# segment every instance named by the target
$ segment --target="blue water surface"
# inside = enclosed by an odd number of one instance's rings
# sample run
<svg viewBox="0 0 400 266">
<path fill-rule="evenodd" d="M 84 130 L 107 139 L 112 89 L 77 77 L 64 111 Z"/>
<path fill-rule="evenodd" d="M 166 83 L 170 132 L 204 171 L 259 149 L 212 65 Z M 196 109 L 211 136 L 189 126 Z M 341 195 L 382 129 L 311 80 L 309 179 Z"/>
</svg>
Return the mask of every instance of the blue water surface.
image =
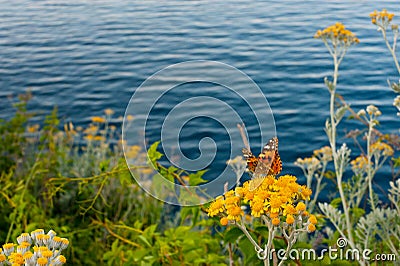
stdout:
<svg viewBox="0 0 400 266">
<path fill-rule="evenodd" d="M 116 117 L 123 115 L 130 98 L 137 87 L 149 76 L 169 65 L 189 60 L 216 60 L 233 66 L 249 75 L 259 86 L 267 98 L 274 114 L 285 173 L 293 173 L 301 177 L 301 171 L 292 164 L 299 157 L 311 156 L 313 150 L 328 144 L 323 128 L 329 109 L 329 96 L 322 79 L 332 73 L 332 61 L 322 42 L 312 38 L 316 31 L 338 21 L 342 22 L 358 36 L 361 42 L 350 50 L 341 66 L 338 90 L 356 111 L 371 103 L 377 105 L 382 112 L 381 127 L 387 134 L 397 132 L 399 127 L 396 111 L 392 105 L 394 94 L 387 86 L 387 78 L 397 79 L 395 67 L 376 27 L 370 23 L 369 13 L 375 9 L 387 8 L 396 13 L 400 10 L 398 1 L 355 1 L 341 0 L 317 1 L 313 0 L 257 1 L 230 0 L 226 1 L 125 1 L 82 0 L 56 1 L 0 0 L 0 117 L 8 117 L 12 112 L 8 96 L 30 89 L 35 96 L 28 106 L 40 115 L 45 115 L 57 104 L 61 118 L 83 125 L 90 123 L 90 116 L 102 114 L 105 108 L 114 108 Z M 214 121 L 200 118 L 192 121 L 183 129 L 180 141 L 185 154 L 196 157 L 198 153 L 198 144 L 201 137 L 210 136 L 217 142 L 219 151 L 207 174 L 210 179 L 221 170 L 229 158 L 226 131 Z M 163 112 L 161 111 L 147 130 L 151 132 L 149 141 L 157 141 Z M 194 92 L 178 90 L 163 102 L 160 108 L 172 108 L 176 99 Z M 386 168 L 375 180 L 384 188 L 392 177 Z M 260 138 L 250 119 L 248 124 L 250 138 Z M 352 121 L 344 121 L 339 129 L 341 134 L 355 125 Z M 234 105 L 235 101 L 216 90 L 207 95 L 214 96 L 220 94 L 222 99 Z M 262 148 L 258 143 L 253 148 L 255 153 Z"/>
</svg>

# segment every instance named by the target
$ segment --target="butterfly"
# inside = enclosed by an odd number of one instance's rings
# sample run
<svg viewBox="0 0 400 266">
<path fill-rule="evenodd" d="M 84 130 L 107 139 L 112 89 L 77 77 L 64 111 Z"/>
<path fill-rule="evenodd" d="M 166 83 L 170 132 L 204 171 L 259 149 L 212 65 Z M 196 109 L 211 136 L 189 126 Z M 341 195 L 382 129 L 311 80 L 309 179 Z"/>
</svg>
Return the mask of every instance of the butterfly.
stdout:
<svg viewBox="0 0 400 266">
<path fill-rule="evenodd" d="M 276 175 L 280 173 L 282 169 L 282 162 L 278 152 L 278 137 L 273 137 L 275 138 L 270 139 L 267 144 L 263 147 L 262 151 L 257 158 L 255 157 L 250 150 L 244 148 L 242 151 L 243 155 L 247 162 L 247 170 L 252 174 L 252 178 L 256 178 L 263 177 L 269 175 Z"/>
</svg>

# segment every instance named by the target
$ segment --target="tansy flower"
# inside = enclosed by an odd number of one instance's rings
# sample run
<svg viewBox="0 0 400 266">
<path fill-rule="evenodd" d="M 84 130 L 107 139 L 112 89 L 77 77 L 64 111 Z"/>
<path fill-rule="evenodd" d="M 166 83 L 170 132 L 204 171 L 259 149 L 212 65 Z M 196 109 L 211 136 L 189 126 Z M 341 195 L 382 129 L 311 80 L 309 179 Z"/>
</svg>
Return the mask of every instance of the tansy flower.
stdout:
<svg viewBox="0 0 400 266">
<path fill-rule="evenodd" d="M 229 220 L 228 219 L 227 217 L 223 217 L 220 219 L 220 223 L 222 226 L 226 226 L 227 225 Z"/>
<path fill-rule="evenodd" d="M 291 204 L 288 204 L 284 206 L 283 216 L 284 215 L 290 215 L 288 214 L 292 215 L 297 214 L 296 208 Z"/>
<path fill-rule="evenodd" d="M 27 251 L 23 256 L 23 257 L 25 261 L 28 265 L 33 264 L 35 260 L 35 256 L 34 255 L 31 251 Z"/>
<path fill-rule="evenodd" d="M 289 224 L 289 225 L 294 223 L 295 221 L 294 217 L 292 216 L 294 215 L 289 214 L 286 218 L 286 223 Z"/>
<path fill-rule="evenodd" d="M 400 95 L 399 95 L 394 99 L 393 106 L 400 107 Z"/>
<path fill-rule="evenodd" d="M 381 9 L 383 10 L 379 12 L 376 10 L 373 11 L 375 12 L 370 13 L 371 22 L 374 24 L 378 24 L 378 22 L 382 25 L 388 25 L 392 20 L 394 16 L 394 14 L 392 13 L 388 13 L 386 9 Z"/>
<path fill-rule="evenodd" d="M 373 105 L 368 105 L 370 106 L 367 106 L 366 110 L 369 115 L 372 116 L 372 115 L 377 116 L 381 115 L 381 113 L 377 107 Z"/>
<path fill-rule="evenodd" d="M 17 247 L 17 252 L 23 254 L 29 250 L 31 244 L 27 242 L 23 242 L 18 246 Z"/>
<path fill-rule="evenodd" d="M 278 218 L 274 218 L 272 219 L 272 223 L 274 226 L 278 226 L 280 223 L 280 219 Z"/>
<path fill-rule="evenodd" d="M 312 190 L 309 188 L 305 186 L 302 186 L 301 189 L 301 195 L 302 199 L 306 200 L 310 200 L 310 197 L 312 193 Z"/>
<path fill-rule="evenodd" d="M 27 233 L 22 233 L 21 235 L 17 237 L 17 241 L 19 245 L 20 243 L 20 245 L 24 242 L 29 242 L 27 243 L 32 244 L 32 240 L 29 234 Z"/>
<path fill-rule="evenodd" d="M 136 158 L 141 150 L 141 147 L 137 145 L 132 145 L 134 146 L 129 146 L 127 150 L 125 151 L 125 155 L 127 158 L 132 159 Z"/>
<path fill-rule="evenodd" d="M 28 126 L 27 128 L 27 132 L 32 133 L 33 133 L 37 132 L 40 127 L 38 124 L 34 124 L 36 125 Z"/>
<path fill-rule="evenodd" d="M 24 264 L 24 259 L 22 254 L 20 253 L 13 252 L 9 257 L 9 261 L 14 264 L 20 265 Z"/>
<path fill-rule="evenodd" d="M 147 175 L 152 174 L 154 171 L 155 170 L 149 167 L 147 168 L 143 168 L 141 171 L 142 174 Z"/>
<path fill-rule="evenodd" d="M 57 265 L 61 265 L 66 263 L 66 259 L 63 255 L 59 255 L 56 259 L 52 261 L 52 265 L 57 266 Z"/>
<path fill-rule="evenodd" d="M 358 173 L 361 171 L 362 172 L 366 170 L 368 165 L 368 160 L 366 156 L 362 155 L 360 156 L 359 156 L 350 162 L 353 172 Z M 372 162 L 370 162 L 370 165 L 372 165 Z"/>
<path fill-rule="evenodd" d="M 329 146 L 325 146 L 321 148 L 313 151 L 314 155 L 319 158 L 319 160 L 327 162 L 332 160 L 332 151 L 330 147 Z"/>
<path fill-rule="evenodd" d="M 302 202 L 299 202 L 296 207 L 297 212 L 301 212 L 305 210 L 306 209 L 306 205 Z"/>
<path fill-rule="evenodd" d="M 48 262 L 48 259 L 46 258 L 40 257 L 42 258 L 38 258 L 37 261 L 37 265 L 40 266 L 46 266 Z"/>
<path fill-rule="evenodd" d="M 93 123 L 105 123 L 106 121 L 106 119 L 102 117 L 96 116 L 92 117 L 91 118 L 91 119 Z"/>
<path fill-rule="evenodd" d="M 269 210 L 272 212 L 279 212 L 282 202 L 280 198 L 278 197 L 271 197 L 269 200 L 267 205 Z"/>
<path fill-rule="evenodd" d="M 53 252 L 49 250 L 45 250 L 47 251 L 43 251 L 41 254 L 42 256 L 48 259 L 53 255 Z"/>
<path fill-rule="evenodd" d="M 309 171 L 314 171 L 319 168 L 320 168 L 320 162 L 317 158 L 313 157 L 308 157 L 310 158 L 303 158 L 305 159 L 299 158 L 297 159 L 295 163 L 295 165 L 297 165 L 301 167 L 303 167 Z"/>
<path fill-rule="evenodd" d="M 225 209 L 224 204 L 225 204 L 224 199 L 222 196 L 218 196 L 215 201 L 212 203 L 211 204 L 207 211 L 209 216 L 213 217 L 214 216 L 222 212 L 224 212 Z"/>
<path fill-rule="evenodd" d="M 317 220 L 315 216 L 316 215 L 310 215 L 309 219 L 308 220 L 310 223 L 315 225 L 316 223 L 317 225 Z"/>
<path fill-rule="evenodd" d="M 240 200 L 240 197 L 238 196 L 231 196 L 229 197 L 225 197 L 225 204 L 226 206 L 235 205 L 239 204 Z"/>
<path fill-rule="evenodd" d="M 239 186 L 235 188 L 235 194 L 239 196 L 239 197 L 243 197 L 245 193 L 245 189 L 243 187 L 239 187 Z"/>
<path fill-rule="evenodd" d="M 392 156 L 394 152 L 393 148 L 387 144 L 383 142 L 377 141 L 379 142 L 376 142 L 370 146 L 370 151 L 371 153 L 378 152 L 383 152 L 381 153 L 385 156 Z"/>
<path fill-rule="evenodd" d="M 105 141 L 105 138 L 102 136 L 94 136 L 94 140 L 97 141 Z"/>
<path fill-rule="evenodd" d="M 318 38 L 323 40 L 324 41 L 330 40 L 333 44 L 337 44 L 339 42 L 346 46 L 349 46 L 354 43 L 359 43 L 359 39 L 355 36 L 355 34 L 345 28 L 345 27 L 342 23 L 338 22 L 338 23 L 331 25 L 326 28 L 322 30 L 318 30 L 315 35 L 314 38 Z"/>
<path fill-rule="evenodd" d="M 14 253 L 14 246 L 16 246 L 12 243 L 7 243 L 3 245 L 3 252 L 6 256 L 10 256 L 13 251 Z"/>
<path fill-rule="evenodd" d="M 269 191 L 265 190 L 261 190 L 256 192 L 256 197 L 261 199 L 264 200 L 270 197 L 271 193 Z"/>
<path fill-rule="evenodd" d="M 357 112 L 357 116 L 364 117 L 362 116 L 366 116 L 366 111 L 363 109 L 362 109 Z"/>
<path fill-rule="evenodd" d="M 260 217 L 264 212 L 264 202 L 262 201 L 257 201 L 253 202 L 253 203 L 251 207 L 251 215 L 254 217 Z"/>
<path fill-rule="evenodd" d="M 252 216 L 248 214 L 245 214 L 244 217 L 246 221 L 247 222 L 251 222 L 252 220 Z"/>
<path fill-rule="evenodd" d="M 244 195 L 244 200 L 246 203 L 253 200 L 255 195 L 255 192 L 253 191 L 249 191 L 247 190 Z"/>
<path fill-rule="evenodd" d="M 62 250 L 67 248 L 69 244 L 69 240 L 65 238 L 61 238 L 61 244 L 60 249 Z"/>
<path fill-rule="evenodd" d="M 84 131 L 85 134 L 90 134 L 94 135 L 98 133 L 97 132 L 99 128 L 97 126 L 91 125 L 86 129 Z"/>
<path fill-rule="evenodd" d="M 112 109 L 108 108 L 104 110 L 104 113 L 108 116 L 110 116 L 114 114 L 114 111 Z"/>
<path fill-rule="evenodd" d="M 51 229 L 46 235 L 43 229 L 37 229 L 32 231 L 30 235 L 28 233 L 24 233 L 17 237 L 17 241 L 19 245 L 15 248 L 13 243 L 8 243 L 3 245 L 3 249 L 0 249 L 0 266 L 7 262 L 7 265 L 37 265 L 63 265 L 66 261 L 64 256 L 60 255 L 61 250 L 67 248 L 69 243 L 68 239 L 57 237 L 55 232 Z M 31 243 L 34 243 L 33 252 L 30 250 L 31 246 Z M 59 250 L 55 249 L 59 247 Z"/>
<path fill-rule="evenodd" d="M 232 205 L 231 206 L 227 206 L 226 213 L 228 214 L 227 219 L 233 221 L 240 221 L 241 216 L 245 215 L 244 214 L 244 211 L 242 210 L 240 206 Z"/>
<path fill-rule="evenodd" d="M 309 232 L 310 233 L 315 231 L 316 229 L 315 225 L 311 223 L 307 226 L 307 232 Z"/>
<path fill-rule="evenodd" d="M 269 212 L 269 217 L 273 219 L 273 218 L 277 218 L 279 215 L 279 213 L 275 212 L 271 212 L 270 214 Z"/>
<path fill-rule="evenodd" d="M 84 137 L 88 142 L 89 140 L 89 142 L 94 140 L 94 136 L 90 134 L 88 134 L 88 135 Z"/>
</svg>

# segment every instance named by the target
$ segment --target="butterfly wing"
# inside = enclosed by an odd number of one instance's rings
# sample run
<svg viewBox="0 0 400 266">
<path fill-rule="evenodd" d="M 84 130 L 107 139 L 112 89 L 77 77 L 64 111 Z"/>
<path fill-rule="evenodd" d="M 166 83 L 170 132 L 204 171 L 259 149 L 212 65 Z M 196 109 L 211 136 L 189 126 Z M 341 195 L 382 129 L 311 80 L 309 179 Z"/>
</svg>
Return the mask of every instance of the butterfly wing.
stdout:
<svg viewBox="0 0 400 266">
<path fill-rule="evenodd" d="M 259 160 L 254 156 L 250 150 L 243 148 L 242 151 L 243 155 L 246 160 L 247 164 L 247 170 L 251 173 L 253 174 L 255 171 L 255 170 L 257 167 Z"/>
<path fill-rule="evenodd" d="M 275 157 L 272 164 L 271 163 L 270 172 L 270 173 L 268 174 L 277 175 L 281 172 L 282 168 L 282 162 L 280 157 L 278 151 L 276 151 L 275 156 Z"/>
<path fill-rule="evenodd" d="M 252 177 L 252 181 L 250 184 L 250 190 L 255 190 L 262 182 L 265 176 L 270 175 L 276 175 L 280 173 L 282 169 L 282 162 L 278 152 L 278 138 L 274 137 L 264 146 L 258 158 L 253 155 L 250 150 L 246 149 L 242 150 L 244 156 L 247 162 L 247 170 L 251 173 Z"/>
<path fill-rule="evenodd" d="M 278 138 L 274 137 L 263 147 L 262 151 L 258 157 L 258 161 L 259 161 L 256 168 L 254 172 L 254 176 L 257 177 L 269 175 L 276 175 L 280 173 L 282 169 L 282 162 L 279 155 L 278 150 Z"/>
</svg>

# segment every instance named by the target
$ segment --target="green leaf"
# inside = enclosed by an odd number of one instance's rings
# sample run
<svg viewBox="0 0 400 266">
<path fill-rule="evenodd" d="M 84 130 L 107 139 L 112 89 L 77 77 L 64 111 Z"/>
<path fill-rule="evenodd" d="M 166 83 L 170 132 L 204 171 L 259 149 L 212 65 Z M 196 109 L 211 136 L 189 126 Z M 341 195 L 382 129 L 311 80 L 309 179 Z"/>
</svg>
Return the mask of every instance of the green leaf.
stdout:
<svg viewBox="0 0 400 266">
<path fill-rule="evenodd" d="M 195 226 L 198 218 L 199 216 L 200 210 L 201 209 L 197 206 L 193 207 L 182 207 L 180 215 L 181 216 L 181 220 L 180 224 L 182 225 L 185 222 L 186 218 L 192 215 L 192 226 Z"/>
<path fill-rule="evenodd" d="M 108 160 L 107 160 L 100 162 L 99 167 L 100 172 L 104 172 L 108 170 L 110 162 L 109 158 Z"/>
<path fill-rule="evenodd" d="M 263 225 L 259 225 L 261 226 L 256 226 L 255 229 L 256 232 L 263 236 L 267 239 L 269 234 L 269 230 L 267 226 Z"/>
<path fill-rule="evenodd" d="M 208 181 L 202 178 L 202 177 L 207 170 L 200 170 L 200 171 L 188 175 L 189 179 L 189 185 L 191 186 L 195 186 L 200 184 L 205 183 Z"/>
<path fill-rule="evenodd" d="M 365 214 L 365 210 L 360 208 L 351 208 L 350 213 L 352 213 L 353 217 L 354 215 L 353 219 L 356 221 L 360 219 L 358 218 L 360 218 Z"/>
<path fill-rule="evenodd" d="M 150 243 L 144 236 L 140 235 L 139 237 L 138 235 L 139 240 L 140 240 L 147 246 L 151 248 L 152 246 Z"/>
<path fill-rule="evenodd" d="M 156 173 L 153 177 L 151 191 L 153 191 L 157 192 L 157 196 L 160 200 L 165 199 L 170 196 L 171 196 L 171 192 L 175 194 L 175 184 L 173 180 L 169 180 L 170 176 L 164 176 L 158 173 Z M 171 182 L 166 182 L 165 178 L 166 179 L 167 179 Z"/>
<path fill-rule="evenodd" d="M 159 160 L 163 155 L 163 154 L 157 151 L 158 146 L 160 142 L 161 141 L 156 141 L 158 142 L 154 142 L 150 147 L 147 152 L 148 156 L 149 159 L 151 164 L 155 166 L 158 159 Z"/>
<path fill-rule="evenodd" d="M 348 105 L 344 105 L 340 107 L 336 110 L 335 115 L 335 120 L 338 122 L 342 119 L 349 107 Z"/>
<path fill-rule="evenodd" d="M 244 235 L 242 231 L 238 228 L 236 227 L 232 227 L 231 229 L 225 232 L 224 237 L 224 241 L 230 243 L 235 243 L 240 237 Z"/>
<path fill-rule="evenodd" d="M 253 258 L 257 256 L 255 250 L 254 246 L 251 243 L 246 237 L 244 237 L 239 240 L 238 246 L 245 256 L 245 260 L 244 263 L 245 265 L 249 265 Z"/>
<path fill-rule="evenodd" d="M 400 166 L 400 157 L 396 157 L 398 158 L 392 158 L 392 160 L 394 163 L 394 167 L 396 167 L 396 168 Z"/>
<path fill-rule="evenodd" d="M 338 208 L 342 201 L 341 202 L 341 198 L 336 198 L 332 200 L 330 204 L 331 205 L 335 208 Z"/>
<path fill-rule="evenodd" d="M 334 90 L 334 86 L 332 82 L 327 79 L 329 78 L 325 77 L 324 80 L 325 85 L 326 85 L 329 90 L 330 91 Z"/>
</svg>

